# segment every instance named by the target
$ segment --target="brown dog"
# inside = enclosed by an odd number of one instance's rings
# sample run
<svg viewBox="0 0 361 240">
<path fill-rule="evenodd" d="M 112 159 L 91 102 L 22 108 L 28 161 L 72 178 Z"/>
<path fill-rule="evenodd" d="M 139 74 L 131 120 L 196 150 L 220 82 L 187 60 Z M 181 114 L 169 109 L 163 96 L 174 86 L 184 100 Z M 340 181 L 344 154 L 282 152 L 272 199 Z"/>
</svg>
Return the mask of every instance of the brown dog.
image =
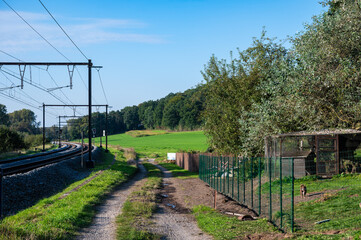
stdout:
<svg viewBox="0 0 361 240">
<path fill-rule="evenodd" d="M 302 197 L 302 198 L 306 197 L 307 191 L 307 189 L 305 185 L 303 183 L 300 187 L 300 194 Z"/>
</svg>

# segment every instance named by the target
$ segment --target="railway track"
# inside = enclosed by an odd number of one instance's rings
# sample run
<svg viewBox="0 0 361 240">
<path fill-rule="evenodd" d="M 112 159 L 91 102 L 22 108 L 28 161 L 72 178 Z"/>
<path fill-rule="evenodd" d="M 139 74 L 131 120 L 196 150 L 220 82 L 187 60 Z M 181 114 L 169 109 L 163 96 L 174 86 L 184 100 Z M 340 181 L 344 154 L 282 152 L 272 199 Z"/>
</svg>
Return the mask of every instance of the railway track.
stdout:
<svg viewBox="0 0 361 240">
<path fill-rule="evenodd" d="M 83 148 L 80 144 L 69 143 L 65 143 L 62 147 L 57 149 L 46 152 L 25 156 L 23 156 L 11 159 L 8 159 L 0 161 L 0 169 L 3 176 L 26 172 L 31 170 L 37 168 L 50 164 L 64 160 L 69 159 L 76 156 L 87 153 L 90 150 L 86 144 Z"/>
</svg>

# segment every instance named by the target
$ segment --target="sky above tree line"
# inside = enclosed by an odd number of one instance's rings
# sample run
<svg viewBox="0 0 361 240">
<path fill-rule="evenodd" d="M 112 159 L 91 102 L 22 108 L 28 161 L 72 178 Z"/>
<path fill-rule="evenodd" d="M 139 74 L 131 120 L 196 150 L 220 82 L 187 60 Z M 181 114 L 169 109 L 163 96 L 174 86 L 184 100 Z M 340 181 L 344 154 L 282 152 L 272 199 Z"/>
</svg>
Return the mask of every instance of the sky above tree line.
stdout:
<svg viewBox="0 0 361 240">
<path fill-rule="evenodd" d="M 184 91 L 202 82 L 201 71 L 213 53 L 217 58 L 229 58 L 230 50 L 236 54 L 237 48 L 243 50 L 250 46 L 253 37 L 259 37 L 264 26 L 268 36 L 283 40 L 303 29 L 303 23 L 311 22 L 311 18 L 324 10 L 317 0 L 286 0 L 222 1 L 200 0 L 167 1 L 163 0 L 147 1 L 132 0 L 122 1 L 68 1 L 42 0 L 44 4 L 88 58 L 92 59 L 95 65 L 104 66 L 99 72 L 106 92 L 106 99 L 103 94 L 97 70 L 93 70 L 94 96 L 94 103 L 111 105 L 113 110 L 119 110 L 126 106 L 136 105 L 144 101 L 159 99 L 171 92 Z M 23 22 L 4 2 L 0 1 L 0 50 L 25 61 L 44 61 L 51 62 L 67 60 L 51 47 Z M 69 76 L 67 67 L 44 67 L 27 69 L 25 75 L 29 82 L 41 86 L 67 103 L 87 104 L 87 68 L 79 67 L 73 78 L 73 89 L 51 90 L 57 86 L 69 86 Z M 37 0 L 6 0 L 20 15 L 62 53 L 73 62 L 86 60 L 66 37 Z M 42 117 L 42 110 L 36 109 L 41 103 L 50 104 L 61 104 L 57 98 L 26 83 L 23 90 L 16 88 L 9 90 L 1 90 L 0 103 L 5 104 L 9 112 L 27 107 L 34 111 L 40 121 Z M 19 68 L 6 67 L 6 73 L 0 74 L 0 88 L 17 85 L 20 80 L 8 73 L 19 76 Z M 49 108 L 47 127 L 57 123 L 57 115 L 72 115 L 74 110 L 66 108 Z M 9 56 L 0 52 L 0 61 L 15 61 Z M 31 103 L 32 107 L 13 101 L 16 97 L 24 102 Z M 76 109 L 76 115 L 86 114 L 86 109 Z"/>
</svg>

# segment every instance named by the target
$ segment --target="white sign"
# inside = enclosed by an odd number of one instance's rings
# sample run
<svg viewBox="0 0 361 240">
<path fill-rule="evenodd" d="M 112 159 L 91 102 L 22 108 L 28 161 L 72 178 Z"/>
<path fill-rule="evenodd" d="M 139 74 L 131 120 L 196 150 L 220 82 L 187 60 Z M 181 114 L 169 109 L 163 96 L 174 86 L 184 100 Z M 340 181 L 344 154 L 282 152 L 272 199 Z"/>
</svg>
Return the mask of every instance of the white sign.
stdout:
<svg viewBox="0 0 361 240">
<path fill-rule="evenodd" d="M 105 131 L 104 129 L 103 131 L 103 136 L 105 137 L 106 136 Z"/>
<path fill-rule="evenodd" d="M 176 160 L 176 153 L 167 153 L 167 160 Z"/>
</svg>

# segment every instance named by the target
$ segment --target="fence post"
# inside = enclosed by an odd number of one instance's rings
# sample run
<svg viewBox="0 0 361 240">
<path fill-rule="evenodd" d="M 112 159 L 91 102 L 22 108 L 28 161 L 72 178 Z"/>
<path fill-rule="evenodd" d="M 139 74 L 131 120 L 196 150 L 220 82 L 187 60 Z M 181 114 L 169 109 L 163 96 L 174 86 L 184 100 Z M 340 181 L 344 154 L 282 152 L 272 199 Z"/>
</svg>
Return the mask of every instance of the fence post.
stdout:
<svg viewBox="0 0 361 240">
<path fill-rule="evenodd" d="M 237 199 L 239 203 L 240 200 L 239 199 L 240 193 L 239 195 L 240 191 L 239 185 L 240 185 L 239 179 L 239 175 L 240 171 L 239 170 L 240 166 L 239 168 L 240 162 L 240 158 L 241 157 L 237 156 Z"/>
<path fill-rule="evenodd" d="M 259 207 L 258 205 L 259 209 L 259 216 L 261 213 L 261 195 L 262 197 L 261 192 L 261 157 L 259 157 L 259 163 L 258 172 L 259 180 L 258 191 Z"/>
<path fill-rule="evenodd" d="M 242 165 L 243 170 L 242 168 L 243 182 L 243 203 L 244 205 L 246 201 L 245 194 L 246 190 L 245 192 L 245 179 L 246 181 L 245 176 L 245 163 L 246 159 L 245 156 L 242 160 L 243 166 Z"/>
<path fill-rule="evenodd" d="M 235 160 L 234 162 L 234 157 L 232 157 L 232 200 L 234 197 L 234 164 Z"/>
<path fill-rule="evenodd" d="M 210 156 L 205 156 L 205 177 L 206 183 L 208 183 L 209 185 L 208 178 L 208 170 L 209 172 L 208 165 L 208 157 Z"/>
<path fill-rule="evenodd" d="M 227 194 L 229 197 L 229 191 L 230 193 L 229 189 L 230 185 L 229 183 L 229 179 L 230 165 L 230 160 L 228 156 L 227 158 Z"/>
<path fill-rule="evenodd" d="M 3 169 L 1 169 L 0 172 L 0 219 L 2 219 L 3 215 Z"/>
<path fill-rule="evenodd" d="M 219 192 L 222 193 L 223 193 L 223 176 L 222 178 L 223 174 L 223 156 L 221 156 L 223 155 L 219 156 Z"/>
<path fill-rule="evenodd" d="M 291 194 L 291 232 L 294 232 L 294 158 L 291 158 L 291 169 L 292 175 L 291 173 L 292 177 L 291 175 L 292 182 L 291 185 L 292 189 Z"/>
<path fill-rule="evenodd" d="M 251 175 L 251 207 L 253 210 L 254 205 L 253 207 L 253 157 L 251 157 L 251 165 L 250 169 Z"/>
<path fill-rule="evenodd" d="M 271 158 L 268 158 L 269 178 L 269 187 L 270 185 L 269 190 L 269 220 L 272 221 L 272 191 L 271 176 Z"/>
<path fill-rule="evenodd" d="M 280 222 L 280 227 L 282 230 L 283 226 L 283 211 L 282 206 L 283 208 L 282 203 L 282 157 L 280 157 L 280 171 L 279 169 L 280 177 L 280 213 L 281 217 Z"/>
<path fill-rule="evenodd" d="M 211 187 L 211 183 L 210 178 L 211 180 L 210 175 L 211 173 L 209 172 L 211 171 L 210 168 L 211 162 L 210 164 L 211 160 L 211 156 L 209 156 L 207 160 L 207 166 L 208 164 L 207 169 L 207 182 Z"/>
<path fill-rule="evenodd" d="M 214 162 L 215 156 L 212 157 L 211 166 L 211 183 L 212 183 L 211 187 L 214 188 L 215 188 L 215 184 L 214 171 Z"/>
<path fill-rule="evenodd" d="M 201 153 L 199 156 L 199 177 L 202 181 L 202 174 L 201 161 Z"/>
</svg>

